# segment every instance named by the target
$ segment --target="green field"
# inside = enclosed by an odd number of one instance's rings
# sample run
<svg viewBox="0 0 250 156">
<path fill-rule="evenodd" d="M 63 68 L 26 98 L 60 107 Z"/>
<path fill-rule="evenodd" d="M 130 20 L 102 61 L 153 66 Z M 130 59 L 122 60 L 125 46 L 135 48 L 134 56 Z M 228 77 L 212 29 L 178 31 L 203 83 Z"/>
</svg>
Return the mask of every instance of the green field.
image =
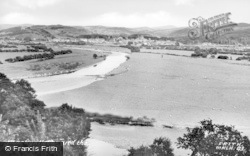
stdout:
<svg viewBox="0 0 250 156">
<path fill-rule="evenodd" d="M 37 54 L 37 53 L 28 52 L 0 53 L 0 59 L 4 64 L 0 65 L 0 71 L 4 72 L 7 75 L 11 78 L 30 77 L 41 74 L 46 73 L 46 74 L 56 72 L 60 69 L 58 69 L 58 64 L 74 63 L 79 62 L 80 64 L 79 68 L 85 67 L 94 64 L 103 60 L 103 58 L 101 58 L 93 59 L 93 55 L 95 52 L 98 56 L 102 55 L 102 53 L 90 51 L 91 50 L 84 50 L 72 49 L 73 53 L 72 54 L 60 55 L 55 57 L 54 59 L 42 61 L 37 60 L 33 60 L 21 62 L 11 63 L 4 62 L 5 59 L 9 58 L 13 58 L 17 56 L 22 56 L 26 55 Z M 37 71 L 27 70 L 31 68 L 31 66 L 35 66 L 36 65 L 43 67 L 51 67 L 48 69 L 41 68 L 41 70 Z M 64 48 L 56 48 L 54 50 L 61 50 Z"/>
</svg>

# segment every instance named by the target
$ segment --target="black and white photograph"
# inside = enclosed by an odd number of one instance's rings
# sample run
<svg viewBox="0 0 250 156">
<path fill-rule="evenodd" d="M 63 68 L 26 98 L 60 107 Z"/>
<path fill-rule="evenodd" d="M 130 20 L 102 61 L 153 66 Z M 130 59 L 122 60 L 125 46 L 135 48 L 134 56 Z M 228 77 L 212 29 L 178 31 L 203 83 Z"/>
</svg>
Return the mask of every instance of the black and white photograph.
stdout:
<svg viewBox="0 0 250 156">
<path fill-rule="evenodd" d="M 0 156 L 250 156 L 250 0 L 245 0 L 0 0 Z"/>
</svg>

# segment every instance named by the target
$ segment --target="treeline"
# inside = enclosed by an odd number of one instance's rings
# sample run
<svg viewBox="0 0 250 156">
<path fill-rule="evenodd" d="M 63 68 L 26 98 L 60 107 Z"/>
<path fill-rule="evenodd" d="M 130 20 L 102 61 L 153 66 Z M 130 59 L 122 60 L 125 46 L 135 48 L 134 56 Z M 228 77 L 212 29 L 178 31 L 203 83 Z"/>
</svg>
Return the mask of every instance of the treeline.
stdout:
<svg viewBox="0 0 250 156">
<path fill-rule="evenodd" d="M 126 38 L 131 39 L 136 39 L 142 37 L 149 40 L 149 39 L 154 40 L 160 40 L 165 41 L 169 40 L 173 41 L 176 40 L 172 37 L 159 37 L 153 36 L 146 34 L 134 34 L 130 35 Z"/>
<path fill-rule="evenodd" d="M 55 42 L 59 44 L 72 45 L 86 45 L 86 42 L 82 41 L 73 42 L 72 41 L 68 42 Z"/>
<path fill-rule="evenodd" d="M 176 45 L 158 45 L 152 46 L 144 45 L 141 47 L 148 49 L 160 49 L 175 50 L 181 50 L 190 51 L 194 51 L 195 49 L 195 47 L 193 46 L 181 46 L 177 45 L 180 44 L 177 42 L 178 44 Z"/>
<path fill-rule="evenodd" d="M 17 48 L 17 46 L 11 45 L 4 45 L 0 44 L 0 48 Z"/>
<path fill-rule="evenodd" d="M 37 142 L 41 140 L 47 141 L 48 140 L 52 140 L 56 142 L 67 141 L 77 141 L 82 144 L 64 145 L 64 151 L 63 149 L 64 156 L 72 156 L 79 155 L 83 156 L 86 155 L 86 148 L 84 145 L 84 140 L 88 137 L 90 129 L 90 123 L 87 119 L 86 114 L 84 110 L 79 108 L 75 108 L 66 104 L 61 105 L 60 107 L 52 108 L 45 108 L 45 104 L 41 101 L 36 98 L 35 90 L 31 86 L 27 81 L 23 80 L 19 80 L 14 83 L 9 80 L 4 74 L 0 73 L 0 138 L 0 142 L 12 141 L 17 142 L 24 141 Z"/>
<path fill-rule="evenodd" d="M 146 34 L 133 34 L 128 36 L 126 35 L 111 35 L 95 34 L 88 34 L 86 35 L 80 35 L 76 37 L 79 38 L 93 39 L 97 39 L 98 38 L 107 40 L 115 38 L 130 39 L 136 39 L 142 37 L 146 38 L 144 39 L 158 40 L 162 40 L 164 41 L 169 40 L 173 41 L 176 40 L 172 37 L 159 37 L 153 36 Z"/>
<path fill-rule="evenodd" d="M 220 51 L 218 49 L 214 48 L 206 49 L 202 49 L 198 47 L 195 47 L 194 53 L 190 55 L 192 56 L 190 57 L 200 57 L 205 58 L 210 54 L 215 55 Z"/>
<path fill-rule="evenodd" d="M 115 115 L 107 114 L 102 115 L 97 113 L 88 113 L 87 111 L 87 115 L 91 123 L 92 122 L 96 122 L 100 124 L 108 124 L 115 125 L 119 124 L 121 125 L 138 126 L 144 126 L 153 127 L 153 123 L 155 122 L 155 119 L 151 119 L 145 116 L 141 118 L 134 119 L 133 117 L 123 117 Z"/>
<path fill-rule="evenodd" d="M 51 48 L 46 47 L 45 45 L 38 44 L 36 45 L 27 45 L 27 49 L 0 49 L 0 52 L 53 52 L 53 49 Z M 15 46 L 11 47 L 7 47 L 10 48 L 18 48 Z"/>
<path fill-rule="evenodd" d="M 129 45 L 124 45 L 126 46 L 121 46 L 119 47 L 127 48 L 131 50 L 131 52 L 140 52 L 140 47 Z"/>
<path fill-rule="evenodd" d="M 90 39 L 94 39 L 99 38 L 107 40 L 108 39 L 113 38 L 113 36 L 109 35 L 95 34 L 89 34 L 85 35 L 80 35 L 76 37 L 79 38 L 83 38 Z"/>
<path fill-rule="evenodd" d="M 242 135 L 242 133 L 237 130 L 232 126 L 228 126 L 219 124 L 215 124 L 210 120 L 204 120 L 199 123 L 199 126 L 192 128 L 186 128 L 187 132 L 181 137 L 177 138 L 177 143 L 176 141 L 177 148 L 180 148 L 191 151 L 191 153 L 187 155 L 196 156 L 238 156 L 250 156 L 250 141 L 248 137 Z M 155 139 L 151 145 L 147 146 L 141 146 L 136 148 L 132 147 L 128 150 L 129 152 L 128 156 L 174 156 L 173 148 L 171 146 L 171 141 L 166 138 L 161 137 Z"/>
<path fill-rule="evenodd" d="M 247 60 L 250 61 L 250 56 L 248 55 L 246 56 L 239 57 L 235 60 L 239 61 L 243 60 Z"/>
<path fill-rule="evenodd" d="M 27 50 L 31 49 L 35 50 L 35 52 L 43 51 L 46 52 L 44 51 L 53 52 L 53 49 L 51 48 L 46 47 L 48 46 L 42 45 L 30 45 L 31 48 L 27 47 L 29 48 Z"/>
<path fill-rule="evenodd" d="M 243 53 L 231 53 L 223 52 L 219 49 L 215 48 L 202 49 L 198 47 L 195 47 L 194 53 L 191 54 L 191 57 L 198 57 L 207 58 L 208 55 L 211 55 L 211 58 L 215 58 L 215 55 L 218 54 L 230 54 L 243 55 Z M 248 54 L 244 54 L 246 55 L 244 56 L 239 57 L 235 60 L 239 61 L 243 60 L 247 60 L 250 61 L 250 53 L 246 53 Z M 229 56 L 221 55 L 220 55 L 216 58 L 221 59 L 229 59 Z M 230 59 L 232 59 L 231 57 Z"/>
<path fill-rule="evenodd" d="M 143 48 L 150 49 L 161 49 L 174 50 L 178 50 L 193 51 L 198 47 L 196 46 L 178 46 L 179 42 L 176 42 L 176 45 L 155 45 L 151 46 L 145 45 L 140 46 Z M 241 50 L 236 49 L 232 48 L 214 48 L 216 49 L 218 53 L 230 54 L 243 55 L 242 51 L 243 52 L 249 52 L 249 49 Z M 206 51 L 210 50 L 212 48 L 207 48 L 205 47 L 201 48 L 199 47 L 201 50 Z"/>
<path fill-rule="evenodd" d="M 40 54 L 26 55 L 22 57 L 18 56 L 14 58 L 10 58 L 5 60 L 7 62 L 13 63 L 17 62 L 26 61 L 34 59 L 39 59 L 40 61 L 44 60 L 53 59 L 56 55 L 60 55 L 69 54 L 73 52 L 70 50 L 61 50 L 61 51 L 46 53 Z"/>
</svg>

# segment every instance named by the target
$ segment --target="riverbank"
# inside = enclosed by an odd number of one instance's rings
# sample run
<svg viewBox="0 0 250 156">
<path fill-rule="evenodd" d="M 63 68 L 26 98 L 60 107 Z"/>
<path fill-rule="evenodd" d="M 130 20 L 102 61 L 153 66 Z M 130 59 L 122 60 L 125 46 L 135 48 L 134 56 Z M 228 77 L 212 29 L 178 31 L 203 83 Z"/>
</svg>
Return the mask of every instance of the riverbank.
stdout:
<svg viewBox="0 0 250 156">
<path fill-rule="evenodd" d="M 99 140 L 93 138 L 89 138 L 85 141 L 85 145 L 87 146 L 87 156 L 124 156 L 128 154 L 128 151 L 125 149 L 118 148 L 116 147 L 112 144 Z"/>
<path fill-rule="evenodd" d="M 115 52 L 111 52 L 113 53 L 106 57 L 106 59 L 100 62 L 90 66 L 80 69 L 79 70 L 75 72 L 70 74 L 56 75 L 51 77 L 31 78 L 27 79 L 37 91 L 37 95 L 39 96 L 47 94 L 51 94 L 53 93 L 66 91 L 79 88 L 90 84 L 96 81 L 101 80 L 105 75 L 106 74 L 110 72 L 121 64 L 125 62 L 127 60 L 126 56 L 129 54 Z"/>
<path fill-rule="evenodd" d="M 12 63 L 4 62 L 0 66 L 0 71 L 4 73 L 9 76 L 9 78 L 13 80 L 15 79 L 19 79 L 24 78 L 22 79 L 37 77 L 44 77 L 62 74 L 65 74 L 73 72 L 80 69 L 94 64 L 100 62 L 105 59 L 103 57 L 99 57 L 95 59 L 93 58 L 93 54 L 97 54 L 98 56 L 105 55 L 109 55 L 109 53 L 100 53 L 96 51 L 87 50 L 83 49 L 72 49 L 73 53 L 65 55 L 56 56 L 54 57 L 56 58 L 42 61 L 40 61 L 37 59 L 28 61 Z M 33 54 L 40 54 L 38 53 L 33 53 L 31 52 L 27 53 L 23 52 L 13 53 L 10 52 L 6 53 L 2 52 L 0 55 L 1 59 L 5 60 L 5 59 L 18 56 L 21 56 Z M 55 50 L 63 50 L 68 49 L 70 48 L 56 47 Z M 75 65 L 77 65 L 77 67 L 73 69 L 67 69 L 67 67 L 71 66 L 71 67 Z"/>
<path fill-rule="evenodd" d="M 56 106 L 66 102 L 75 106 L 83 108 L 89 112 L 97 112 L 101 114 L 111 113 L 115 115 L 139 117 L 145 116 L 156 119 L 156 124 L 161 126 L 148 127 L 114 126 L 103 125 L 97 126 L 92 126 L 91 137 L 100 140 L 116 145 L 118 147 L 128 148 L 131 146 L 135 147 L 142 144 L 151 143 L 155 137 L 159 137 L 158 134 L 171 139 L 175 146 L 176 138 L 182 136 L 185 131 L 185 127 L 194 127 L 201 120 L 210 118 L 216 123 L 230 125 L 235 125 L 237 129 L 245 135 L 250 136 L 250 129 L 248 124 L 250 120 L 248 113 L 250 109 L 248 104 L 250 99 L 249 81 L 250 73 L 249 66 L 241 66 L 229 63 L 228 61 L 213 59 L 208 59 L 172 56 L 167 55 L 162 58 L 161 55 L 140 53 L 134 53 L 130 56 L 130 60 L 124 63 L 110 73 L 116 75 L 107 77 L 104 81 L 97 81 L 87 86 L 68 91 L 60 92 L 49 95 L 40 96 L 41 100 L 45 101 L 48 106 Z M 175 155 L 185 155 L 182 150 L 175 147 Z M 162 128 L 163 125 L 170 125 L 174 127 L 173 129 Z M 117 75 L 115 73 L 123 73 Z"/>
</svg>

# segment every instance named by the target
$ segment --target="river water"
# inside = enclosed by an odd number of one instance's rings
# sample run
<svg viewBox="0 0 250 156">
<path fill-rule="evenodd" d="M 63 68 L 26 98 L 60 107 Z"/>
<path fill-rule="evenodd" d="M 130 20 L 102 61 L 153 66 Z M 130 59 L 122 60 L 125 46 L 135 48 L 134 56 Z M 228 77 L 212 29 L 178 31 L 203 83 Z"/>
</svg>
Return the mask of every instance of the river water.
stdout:
<svg viewBox="0 0 250 156">
<path fill-rule="evenodd" d="M 145 116 L 156 119 L 155 127 L 151 128 L 122 126 L 104 126 L 96 124 L 92 124 L 92 130 L 90 137 L 110 143 L 120 148 L 128 148 L 131 146 L 138 146 L 152 143 L 154 138 L 162 136 L 170 138 L 174 147 L 175 155 L 187 155 L 188 151 L 177 149 L 175 145 L 176 138 L 182 136 L 185 131 L 185 127 L 196 126 L 200 120 L 207 119 L 211 119 L 216 123 L 220 124 L 235 125 L 238 130 L 242 131 L 244 135 L 250 136 L 250 129 L 249 124 L 250 118 L 249 114 L 250 110 L 250 83 L 249 79 L 250 75 L 250 66 L 237 64 L 233 61 L 227 60 L 205 59 L 200 58 L 196 59 L 192 58 L 172 56 L 164 56 L 163 59 L 160 55 L 152 54 L 143 54 L 135 53 L 130 56 L 130 60 L 124 63 L 118 68 L 112 71 L 112 73 L 124 73 L 115 76 L 109 77 L 105 80 L 92 82 L 86 86 L 81 82 L 86 80 L 82 77 L 83 72 L 79 72 L 80 77 L 76 79 L 69 76 L 70 80 L 64 81 L 64 77 L 60 82 L 54 81 L 57 85 L 54 93 L 46 94 L 42 94 L 38 97 L 42 100 L 49 106 L 58 106 L 66 102 L 74 106 L 83 108 L 90 112 L 109 113 L 117 115 L 139 117 Z M 49 86 L 45 85 L 47 81 L 41 80 L 37 83 L 35 80 L 31 83 L 39 93 L 39 88 L 44 93 L 47 86 L 47 90 L 54 90 L 51 82 Z M 174 129 L 162 129 L 162 124 L 174 126 Z M 117 55 L 112 59 L 125 58 L 125 56 Z M 91 71 L 96 69 L 96 67 L 91 67 Z M 59 90 L 61 86 L 65 91 Z M 94 72 L 90 75 L 98 74 Z M 48 77 L 48 81 L 53 80 Z M 120 65 L 118 62 L 116 67 Z"/>
</svg>

